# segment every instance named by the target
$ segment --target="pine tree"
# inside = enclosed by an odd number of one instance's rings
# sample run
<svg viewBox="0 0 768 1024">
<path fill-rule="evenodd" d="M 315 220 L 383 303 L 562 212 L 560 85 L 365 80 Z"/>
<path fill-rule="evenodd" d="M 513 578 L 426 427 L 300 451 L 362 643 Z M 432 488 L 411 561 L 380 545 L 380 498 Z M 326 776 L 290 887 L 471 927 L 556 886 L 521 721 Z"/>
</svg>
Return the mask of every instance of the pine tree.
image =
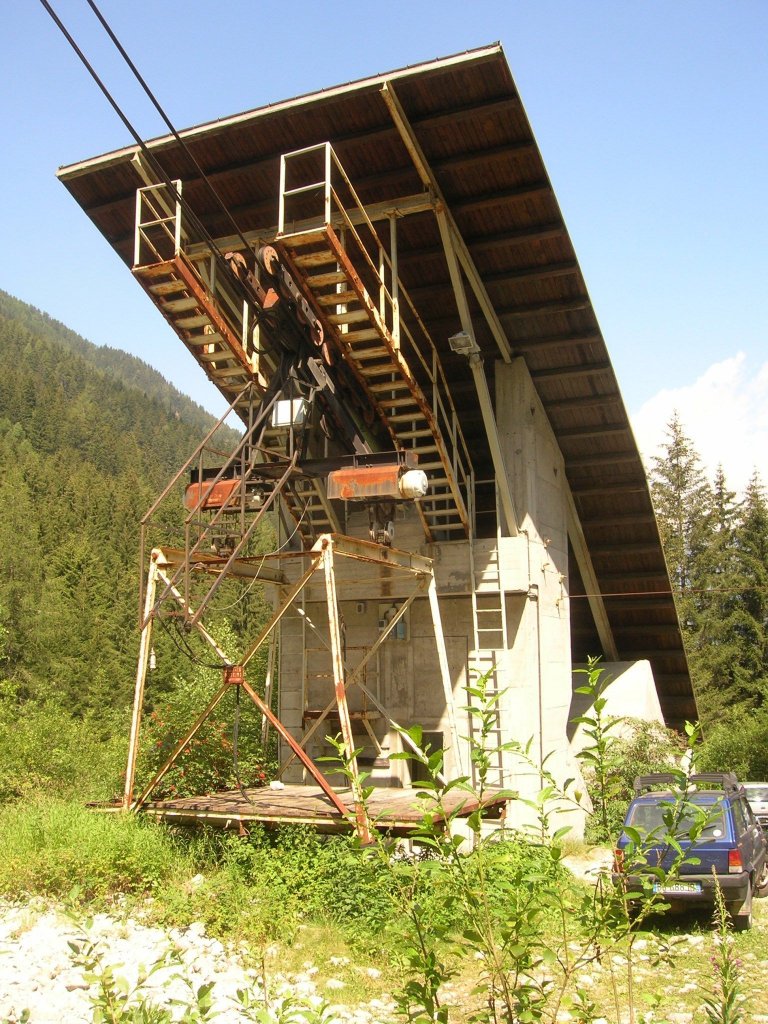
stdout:
<svg viewBox="0 0 768 1024">
<path fill-rule="evenodd" d="M 768 700 L 768 507 L 760 480 L 754 476 L 740 505 L 728 486 L 723 469 L 719 466 L 712 486 L 707 482 L 696 451 L 676 413 L 667 427 L 667 442 L 662 454 L 654 459 L 651 474 L 651 489 L 680 619 L 700 716 L 706 727 L 725 716 L 733 720 Z"/>
<path fill-rule="evenodd" d="M 741 637 L 742 643 L 742 659 L 751 676 L 750 693 L 755 703 L 768 703 L 768 506 L 764 487 L 757 473 L 754 473 L 747 487 L 736 534 L 736 544 L 743 582 L 743 591 L 741 596 L 744 624 Z"/>
<path fill-rule="evenodd" d="M 661 454 L 653 459 L 650 476 L 651 490 L 688 658 L 700 716 L 706 719 L 712 703 L 710 696 L 712 681 L 702 643 L 708 610 L 713 567 L 708 561 L 717 546 L 718 535 L 715 497 L 703 471 L 699 457 L 676 412 L 667 426 L 665 445 Z M 727 519 L 727 498 L 724 492 L 719 499 L 724 505 L 721 515 Z"/>
<path fill-rule="evenodd" d="M 673 589 L 678 602 L 678 609 L 683 627 L 689 631 L 698 629 L 698 609 L 697 598 L 702 557 L 712 540 L 712 492 L 702 469 L 699 456 L 683 429 L 679 416 L 676 412 L 667 427 L 666 435 L 667 439 L 662 455 L 654 457 L 651 470 L 651 491 Z"/>
<path fill-rule="evenodd" d="M 753 672 L 744 642 L 749 626 L 743 603 L 745 580 L 737 538 L 739 508 L 735 493 L 728 488 L 723 469 L 719 466 L 714 480 L 709 518 L 709 544 L 701 553 L 698 563 L 698 579 L 700 590 L 696 597 L 699 629 L 691 640 L 691 658 L 699 688 L 699 710 L 703 720 L 712 721 L 748 701 L 753 693 Z"/>
</svg>

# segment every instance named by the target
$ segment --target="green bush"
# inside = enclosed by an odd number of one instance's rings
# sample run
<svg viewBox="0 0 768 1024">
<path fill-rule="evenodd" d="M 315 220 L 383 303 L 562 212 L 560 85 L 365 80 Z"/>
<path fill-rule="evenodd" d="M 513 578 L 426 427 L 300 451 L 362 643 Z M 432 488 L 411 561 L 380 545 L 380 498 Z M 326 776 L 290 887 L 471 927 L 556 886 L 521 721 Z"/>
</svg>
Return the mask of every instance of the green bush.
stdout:
<svg viewBox="0 0 768 1024">
<path fill-rule="evenodd" d="M 107 799 L 121 789 L 121 775 L 125 761 L 124 721 L 111 712 L 101 717 L 75 718 L 65 709 L 53 701 L 41 703 L 19 700 L 15 688 L 3 682 L 0 686 L 0 804 L 21 799 L 27 800 L 46 795 L 61 797 L 81 796 L 85 799 Z"/>
<path fill-rule="evenodd" d="M 629 802 L 632 798 L 634 780 L 638 775 L 668 770 L 679 765 L 680 758 L 686 749 L 685 739 L 675 732 L 656 722 L 627 717 L 621 721 L 621 725 L 615 732 L 605 753 L 604 764 L 610 786 L 610 794 L 606 807 L 606 814 L 609 838 L 617 836 L 621 829 Z M 604 830 L 598 816 L 592 816 L 587 823 L 585 838 L 592 842 L 605 842 Z M 591 797 L 595 800 L 593 773 L 587 764 L 582 770 Z"/>
<path fill-rule="evenodd" d="M 697 769 L 703 771 L 726 771 L 735 773 L 741 780 L 762 781 L 768 779 L 768 708 L 735 713 L 727 720 L 706 731 L 696 757 Z"/>
<path fill-rule="evenodd" d="M 3 857 L 0 861 L 0 892 L 11 897 L 36 894 L 59 898 L 67 897 L 74 889 L 83 899 L 102 899 L 118 893 L 151 894 L 172 878 L 195 873 L 195 863 L 184 845 L 168 830 L 147 819 L 129 815 L 90 811 L 78 803 L 45 799 L 35 803 L 13 804 L 0 808 L 0 832 L 4 837 Z"/>
<path fill-rule="evenodd" d="M 261 714 L 247 695 L 243 695 L 238 706 L 235 702 L 235 690 L 233 686 L 187 745 L 152 794 L 153 799 L 198 795 L 235 788 L 241 785 L 252 788 L 263 785 L 274 775 L 275 759 L 263 750 L 261 743 Z M 222 683 L 221 671 L 199 666 L 188 679 L 177 679 L 171 692 L 164 695 L 145 718 L 142 730 L 139 766 L 139 786 L 146 784 L 163 765 Z"/>
</svg>

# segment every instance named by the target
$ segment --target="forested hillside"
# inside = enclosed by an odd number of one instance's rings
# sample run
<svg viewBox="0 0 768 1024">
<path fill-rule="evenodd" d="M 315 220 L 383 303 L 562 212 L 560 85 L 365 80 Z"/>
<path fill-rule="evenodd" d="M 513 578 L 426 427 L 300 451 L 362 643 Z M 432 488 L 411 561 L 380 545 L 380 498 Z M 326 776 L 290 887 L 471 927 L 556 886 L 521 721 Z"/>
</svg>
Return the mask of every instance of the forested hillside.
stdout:
<svg viewBox="0 0 768 1024">
<path fill-rule="evenodd" d="M 707 479 L 693 441 L 676 415 L 668 425 L 665 445 L 650 469 L 651 487 L 705 735 L 705 759 L 701 767 L 734 771 L 746 778 L 768 778 L 768 506 L 762 481 L 755 472 L 741 497 L 729 488 L 724 470 L 720 467 L 712 481 Z"/>
<path fill-rule="evenodd" d="M 170 387 L 145 364 L 122 353 L 98 349 L 49 318 L 2 293 L 0 297 L 0 461 L 0 616 L 5 676 L 13 681 L 19 697 L 56 696 L 78 715 L 98 707 L 125 703 L 129 698 L 136 657 L 138 523 L 156 494 L 212 425 L 214 419 Z"/>
<path fill-rule="evenodd" d="M 33 709 L 56 707 L 44 727 L 56 731 L 66 719 L 101 723 L 103 735 L 123 734 L 136 663 L 139 521 L 156 495 L 212 425 L 213 419 L 143 362 L 116 350 L 98 348 L 38 311 L 0 292 L 0 564 L 0 734 Z M 729 489 L 722 470 L 712 482 L 706 480 L 693 444 L 677 419 L 669 425 L 667 447 L 651 468 L 651 484 L 713 767 L 732 768 L 750 775 L 768 775 L 768 754 L 757 754 L 768 749 L 768 509 L 761 481 L 755 476 L 740 501 Z M 210 681 L 185 642 L 169 634 L 157 636 L 158 662 L 152 690 L 180 720 L 186 719 Z M 220 626 L 235 645 L 265 610 L 257 589 L 242 599 L 222 592 Z M 266 534 L 257 543 L 272 543 Z"/>
<path fill-rule="evenodd" d="M 38 338 L 50 341 L 81 357 L 91 366 L 104 371 L 112 378 L 156 400 L 166 412 L 181 419 L 202 433 L 210 428 L 213 419 L 206 410 L 179 391 L 149 364 L 121 350 L 104 345 L 98 346 L 83 338 L 63 324 L 35 308 L 16 299 L 0 289 L 0 321 L 13 320 Z"/>
</svg>

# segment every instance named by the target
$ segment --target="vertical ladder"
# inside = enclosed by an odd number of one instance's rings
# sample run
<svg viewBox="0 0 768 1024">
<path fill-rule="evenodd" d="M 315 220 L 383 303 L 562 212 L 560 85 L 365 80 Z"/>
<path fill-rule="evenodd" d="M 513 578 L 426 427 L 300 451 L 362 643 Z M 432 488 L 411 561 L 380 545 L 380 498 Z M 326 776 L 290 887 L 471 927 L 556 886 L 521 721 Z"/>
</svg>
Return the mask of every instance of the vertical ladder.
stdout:
<svg viewBox="0 0 768 1024">
<path fill-rule="evenodd" d="M 474 743 L 483 742 L 490 761 L 485 785 L 504 786 L 504 759 L 501 747 L 507 738 L 504 734 L 502 714 L 502 692 L 500 686 L 498 656 L 508 649 L 508 634 L 505 598 L 501 580 L 498 537 L 497 543 L 491 553 L 490 561 L 479 568 L 475 563 L 474 542 L 470 542 L 470 566 L 472 582 L 472 609 L 474 648 L 470 653 L 469 679 L 472 689 L 483 687 L 487 701 L 491 702 L 489 707 L 490 725 L 483 740 L 481 723 L 474 714 L 470 716 L 470 735 Z M 480 781 L 477 763 L 472 762 L 473 782 L 476 786 Z M 476 706 L 479 698 L 473 697 L 471 703 Z"/>
</svg>

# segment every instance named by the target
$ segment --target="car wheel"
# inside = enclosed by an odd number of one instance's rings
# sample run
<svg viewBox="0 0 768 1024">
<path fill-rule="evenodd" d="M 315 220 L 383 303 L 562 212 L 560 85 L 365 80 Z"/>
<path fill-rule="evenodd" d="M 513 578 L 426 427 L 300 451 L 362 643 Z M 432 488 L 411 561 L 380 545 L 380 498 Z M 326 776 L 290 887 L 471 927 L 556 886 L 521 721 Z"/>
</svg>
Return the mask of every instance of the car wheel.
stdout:
<svg viewBox="0 0 768 1024">
<path fill-rule="evenodd" d="M 768 859 L 762 869 L 755 884 L 755 895 L 760 898 L 768 896 Z"/>
<path fill-rule="evenodd" d="M 748 931 L 752 926 L 752 887 L 750 883 L 746 896 L 742 902 L 728 904 L 728 910 L 731 916 L 734 931 L 739 932 Z"/>
</svg>

